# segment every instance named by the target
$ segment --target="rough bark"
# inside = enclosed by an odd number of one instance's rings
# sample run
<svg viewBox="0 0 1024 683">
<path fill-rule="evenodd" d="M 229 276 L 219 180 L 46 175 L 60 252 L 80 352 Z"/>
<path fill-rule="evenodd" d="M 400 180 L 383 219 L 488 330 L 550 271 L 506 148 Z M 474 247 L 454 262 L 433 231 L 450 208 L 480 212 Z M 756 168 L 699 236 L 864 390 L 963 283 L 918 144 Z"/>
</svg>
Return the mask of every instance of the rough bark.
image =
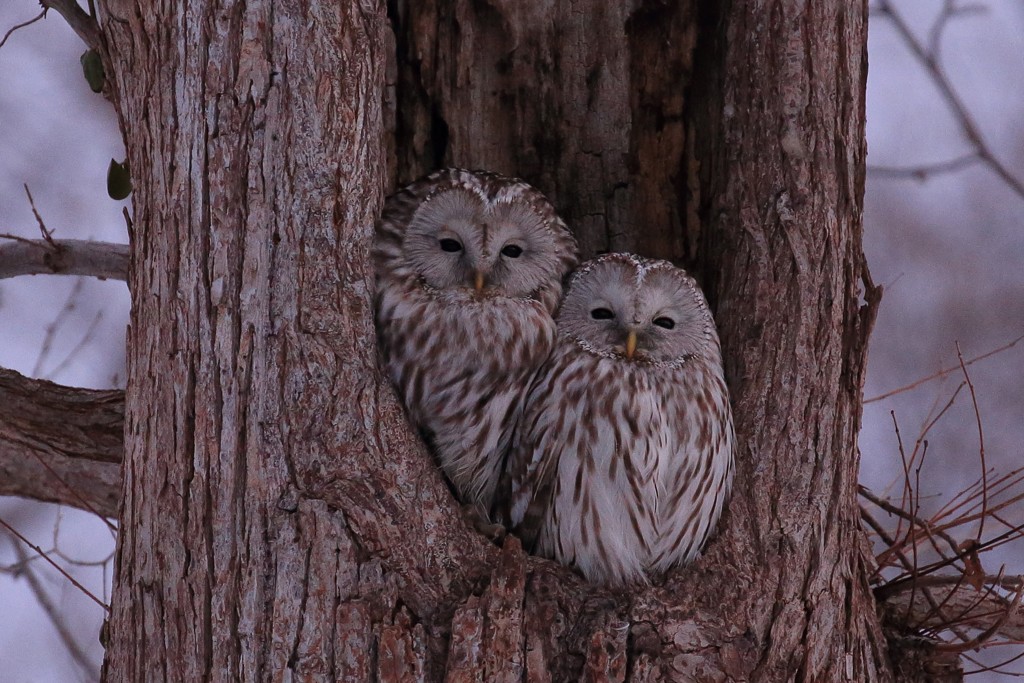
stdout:
<svg viewBox="0 0 1024 683">
<path fill-rule="evenodd" d="M 685 238 L 686 185 L 684 95 L 692 74 L 692 56 L 697 34 L 695 2 L 612 2 L 534 3 L 505 0 L 478 2 L 471 0 L 392 0 L 392 15 L 396 26 L 398 63 L 396 136 L 397 178 L 401 184 L 444 164 L 489 169 L 523 177 L 547 193 L 575 232 L 585 254 L 605 250 L 630 250 L 680 261 L 694 256 Z"/>
<path fill-rule="evenodd" d="M 268 680 L 291 675 L 327 681 L 343 663 L 349 627 L 370 630 L 379 647 L 370 671 L 443 666 L 443 629 L 454 610 L 453 597 L 468 594 L 495 550 L 466 529 L 444 484 L 416 442 L 378 369 L 370 309 L 369 239 L 384 189 L 381 101 L 390 40 L 384 7 L 373 3 L 192 3 L 185 8 L 107 1 L 100 13 L 136 190 L 131 243 L 133 308 L 129 333 L 123 503 L 105 673 L 106 680 Z"/>
<path fill-rule="evenodd" d="M 14 495 L 86 509 L 107 517 L 116 517 L 120 486 L 120 464 L 123 452 L 124 394 L 120 391 L 97 391 L 60 386 L 47 381 L 30 379 L 10 370 L 0 369 L 0 495 Z"/>
<path fill-rule="evenodd" d="M 394 2 L 389 20 L 379 3 L 192 3 L 182 8 L 109 0 L 101 3 L 107 54 L 136 188 L 122 521 L 105 680 L 579 680 L 889 680 L 892 674 L 865 577 L 854 495 L 863 361 L 873 310 L 859 243 L 864 153 L 865 6 L 776 0 L 695 9 L 691 3 L 642 3 Z M 525 557 L 513 538 L 499 552 L 462 523 L 448 491 L 409 430 L 376 364 L 369 300 L 368 240 L 387 179 L 408 179 L 444 162 L 524 175 L 551 194 L 588 251 L 629 248 L 698 266 L 717 309 L 741 439 L 736 491 L 720 537 L 702 560 L 659 585 L 630 592 L 597 589 L 550 562 Z"/>
<path fill-rule="evenodd" d="M 864 165 L 864 85 L 866 77 L 866 6 L 834 3 L 765 2 L 736 3 L 720 14 L 710 10 L 704 21 L 722 27 L 717 39 L 701 44 L 690 102 L 699 199 L 707 287 L 717 295 L 717 313 L 741 441 L 736 490 L 756 494 L 734 496 L 723 536 L 703 565 L 726 570 L 714 585 L 724 585 L 727 623 L 745 623 L 761 651 L 751 675 L 762 680 L 876 680 L 890 677 L 863 560 L 868 554 L 859 525 L 855 495 L 859 459 L 856 447 L 867 344 L 879 293 L 871 284 L 861 248 Z"/>
<path fill-rule="evenodd" d="M 397 178 L 403 181 L 436 164 L 477 166 L 521 174 L 551 195 L 589 253 L 604 249 L 632 249 L 681 262 L 697 271 L 717 308 L 740 437 L 737 489 L 721 538 L 697 566 L 675 578 L 665 592 L 650 591 L 616 613 L 628 624 L 655 623 L 650 635 L 662 674 L 713 680 L 723 676 L 764 680 L 879 680 L 890 676 L 864 569 L 854 489 L 858 466 L 856 446 L 866 346 L 878 293 L 871 285 L 861 252 L 866 8 L 864 4 L 777 2 L 737 3 L 574 3 L 545 8 L 514 2 L 398 2 L 394 10 L 398 39 Z"/>
</svg>

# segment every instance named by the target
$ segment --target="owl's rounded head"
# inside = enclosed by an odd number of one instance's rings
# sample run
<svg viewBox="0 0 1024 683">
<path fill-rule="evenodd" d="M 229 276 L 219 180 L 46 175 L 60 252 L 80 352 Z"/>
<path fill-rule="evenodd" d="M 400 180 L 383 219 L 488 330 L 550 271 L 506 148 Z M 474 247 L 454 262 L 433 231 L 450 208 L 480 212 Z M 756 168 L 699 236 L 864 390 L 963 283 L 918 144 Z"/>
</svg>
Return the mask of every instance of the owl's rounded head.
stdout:
<svg viewBox="0 0 1024 683">
<path fill-rule="evenodd" d="M 566 335 L 587 351 L 606 357 L 632 362 L 677 365 L 695 357 L 716 360 L 720 355 L 717 333 L 705 299 L 695 282 L 685 271 L 666 261 L 649 259 L 631 254 L 613 253 L 600 256 L 581 265 L 572 276 L 557 318 L 559 332 Z"/>
<path fill-rule="evenodd" d="M 535 296 L 538 291 L 556 286 L 576 262 L 576 247 L 574 238 L 543 195 L 525 182 L 491 173 L 446 169 L 410 186 L 400 199 L 402 204 L 410 211 L 398 244 L 403 263 L 429 287 L 441 291 L 458 291 L 474 297 L 502 296 L 520 298 Z M 399 217 L 392 210 L 391 221 Z M 386 206 L 384 219 L 390 218 Z"/>
</svg>

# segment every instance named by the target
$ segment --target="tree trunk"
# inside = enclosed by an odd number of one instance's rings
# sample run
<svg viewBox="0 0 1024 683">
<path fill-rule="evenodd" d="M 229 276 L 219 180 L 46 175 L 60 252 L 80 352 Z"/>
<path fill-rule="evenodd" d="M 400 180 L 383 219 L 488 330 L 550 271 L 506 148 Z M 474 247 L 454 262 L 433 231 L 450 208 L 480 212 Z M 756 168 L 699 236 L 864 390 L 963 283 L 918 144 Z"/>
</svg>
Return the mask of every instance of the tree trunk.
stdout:
<svg viewBox="0 0 1024 683">
<path fill-rule="evenodd" d="M 107 681 L 205 680 L 556 681 L 888 680 L 892 676 L 868 586 L 854 495 L 863 364 L 874 299 L 861 255 L 866 7 L 778 0 L 755 3 L 524 3 L 512 0 L 395 3 L 302 1 L 171 5 L 101 2 L 109 73 L 135 178 L 124 478 L 116 576 L 104 674 Z M 466 526 L 439 474 L 411 433 L 377 365 L 370 306 L 369 240 L 383 194 L 392 184 L 448 163 L 521 174 L 551 196 L 589 254 L 610 247 L 675 259 L 701 274 L 720 323 L 739 436 L 737 486 L 719 536 L 702 559 L 658 586 L 632 592 L 596 590 L 562 567 L 524 555 L 513 538 L 500 551 Z"/>
</svg>

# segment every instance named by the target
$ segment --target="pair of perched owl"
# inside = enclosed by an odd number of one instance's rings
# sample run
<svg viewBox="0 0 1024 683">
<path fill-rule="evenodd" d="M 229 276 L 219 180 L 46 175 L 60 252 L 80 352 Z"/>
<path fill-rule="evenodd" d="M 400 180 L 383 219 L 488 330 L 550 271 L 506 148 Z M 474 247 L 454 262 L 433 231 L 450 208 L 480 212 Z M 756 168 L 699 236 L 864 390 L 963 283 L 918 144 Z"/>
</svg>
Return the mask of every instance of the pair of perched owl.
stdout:
<svg viewBox="0 0 1024 683">
<path fill-rule="evenodd" d="M 490 173 L 446 168 L 389 197 L 377 228 L 374 256 L 377 275 L 376 322 L 385 365 L 412 422 L 418 427 L 462 501 L 505 514 L 528 549 L 579 569 L 590 580 L 609 584 L 641 581 L 698 555 L 721 512 L 732 478 L 732 418 L 716 329 L 705 299 L 692 278 L 672 264 L 628 254 L 605 254 L 577 267 L 576 241 L 544 196 L 525 182 Z"/>
</svg>

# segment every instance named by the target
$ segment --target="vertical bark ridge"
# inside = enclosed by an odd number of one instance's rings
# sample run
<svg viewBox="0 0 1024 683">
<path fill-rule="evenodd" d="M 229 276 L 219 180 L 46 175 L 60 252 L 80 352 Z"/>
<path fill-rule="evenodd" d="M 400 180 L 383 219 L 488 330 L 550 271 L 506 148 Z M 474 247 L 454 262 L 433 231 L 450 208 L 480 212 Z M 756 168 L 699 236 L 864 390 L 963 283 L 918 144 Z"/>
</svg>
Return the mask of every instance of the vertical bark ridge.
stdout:
<svg viewBox="0 0 1024 683">
<path fill-rule="evenodd" d="M 707 10 L 707 23 L 724 22 L 725 39 L 706 42 L 697 59 L 700 76 L 691 97 L 695 129 L 706 131 L 696 145 L 705 233 L 718 236 L 705 256 L 714 283 L 727 369 L 733 391 L 741 449 L 737 479 L 738 491 L 762 491 L 763 495 L 734 497 L 725 535 L 712 550 L 709 565 L 737 563 L 753 580 L 749 587 L 763 599 L 744 599 L 755 642 L 769 642 L 752 674 L 761 679 L 841 680 L 847 666 L 856 680 L 886 680 L 891 674 L 875 655 L 884 649 L 860 557 L 862 540 L 854 497 L 858 464 L 856 446 L 867 332 L 872 311 L 859 312 L 864 263 L 861 248 L 864 148 L 865 7 L 769 2 Z"/>
</svg>

